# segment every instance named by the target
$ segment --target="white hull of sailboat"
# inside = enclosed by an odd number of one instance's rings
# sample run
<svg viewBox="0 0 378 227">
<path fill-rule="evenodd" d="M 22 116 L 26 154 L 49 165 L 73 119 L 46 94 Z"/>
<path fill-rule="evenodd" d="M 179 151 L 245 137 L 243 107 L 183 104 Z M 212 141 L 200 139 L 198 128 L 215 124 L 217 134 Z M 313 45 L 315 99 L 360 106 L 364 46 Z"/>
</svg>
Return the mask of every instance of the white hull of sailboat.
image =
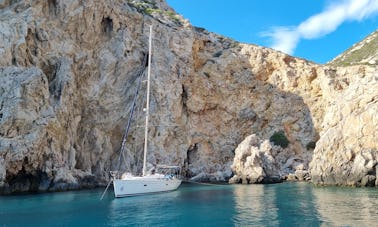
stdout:
<svg viewBox="0 0 378 227">
<path fill-rule="evenodd" d="M 115 179 L 113 182 L 115 197 L 121 197 L 141 195 L 145 194 L 163 192 L 175 190 L 178 188 L 182 181 L 176 178 L 152 177 L 132 177 L 134 178 L 122 179 Z"/>
</svg>

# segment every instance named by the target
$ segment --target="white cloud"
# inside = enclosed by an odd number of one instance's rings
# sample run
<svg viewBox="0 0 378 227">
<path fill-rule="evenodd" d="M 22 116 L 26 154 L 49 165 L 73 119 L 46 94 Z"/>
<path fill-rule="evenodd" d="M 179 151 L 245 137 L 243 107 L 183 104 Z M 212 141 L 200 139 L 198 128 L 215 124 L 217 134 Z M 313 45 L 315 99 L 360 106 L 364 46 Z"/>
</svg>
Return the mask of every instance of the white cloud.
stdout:
<svg viewBox="0 0 378 227">
<path fill-rule="evenodd" d="M 294 50 L 298 43 L 300 38 L 298 33 L 295 28 L 291 27 L 275 27 L 274 29 L 273 27 L 273 32 L 267 33 L 265 33 L 265 36 L 269 36 L 273 38 L 274 42 L 272 48 L 278 50 L 282 51 L 286 53 L 291 53 L 293 49 Z"/>
<path fill-rule="evenodd" d="M 323 12 L 310 17 L 298 25 L 293 27 L 278 27 L 272 28 L 272 31 L 264 34 L 272 38 L 273 43 L 271 47 L 289 54 L 293 54 L 294 50 L 301 39 L 315 39 L 328 34 L 334 31 L 345 21 L 360 21 L 370 17 L 378 13 L 378 0 L 338 0 L 337 2 L 332 4 L 325 8 Z"/>
</svg>

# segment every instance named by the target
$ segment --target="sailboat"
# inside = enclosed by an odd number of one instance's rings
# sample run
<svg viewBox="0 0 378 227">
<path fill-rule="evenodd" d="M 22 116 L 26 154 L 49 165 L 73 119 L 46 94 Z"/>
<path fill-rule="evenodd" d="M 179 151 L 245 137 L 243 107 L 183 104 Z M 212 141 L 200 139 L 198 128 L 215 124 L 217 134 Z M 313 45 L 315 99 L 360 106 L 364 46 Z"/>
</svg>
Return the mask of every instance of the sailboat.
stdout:
<svg viewBox="0 0 378 227">
<path fill-rule="evenodd" d="M 124 174 L 120 176 L 119 174 L 115 174 L 113 181 L 114 194 L 116 198 L 121 197 L 140 195 L 151 193 L 163 192 L 175 190 L 179 187 L 181 183 L 181 179 L 179 179 L 180 168 L 177 166 L 172 166 L 158 165 L 156 170 L 163 170 L 166 174 L 158 173 L 147 173 L 147 169 L 146 165 L 148 145 L 148 135 L 149 113 L 149 105 L 151 68 L 152 46 L 152 26 L 150 26 L 149 45 L 148 65 L 147 80 L 146 109 L 145 107 L 145 126 L 143 160 L 143 165 L 142 176 L 133 176 L 130 174 Z M 123 146 L 126 141 L 124 137 Z M 129 127 L 130 120 L 127 126 Z"/>
</svg>

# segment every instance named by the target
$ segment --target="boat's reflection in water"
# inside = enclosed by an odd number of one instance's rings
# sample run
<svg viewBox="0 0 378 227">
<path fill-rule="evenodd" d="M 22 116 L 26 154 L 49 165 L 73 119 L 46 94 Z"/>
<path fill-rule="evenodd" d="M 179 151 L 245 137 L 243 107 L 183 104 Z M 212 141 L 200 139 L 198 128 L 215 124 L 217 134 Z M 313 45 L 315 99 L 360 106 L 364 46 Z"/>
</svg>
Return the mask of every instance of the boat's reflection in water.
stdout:
<svg viewBox="0 0 378 227">
<path fill-rule="evenodd" d="M 179 195 L 179 191 L 173 191 L 169 192 L 157 193 L 137 196 L 126 197 L 112 200 L 109 205 L 109 216 L 108 218 L 110 226 L 129 225 L 143 226 L 147 226 L 150 224 L 163 224 L 169 222 L 173 223 L 180 218 L 180 212 L 175 211 L 176 207 L 175 204 L 177 200 Z"/>
</svg>

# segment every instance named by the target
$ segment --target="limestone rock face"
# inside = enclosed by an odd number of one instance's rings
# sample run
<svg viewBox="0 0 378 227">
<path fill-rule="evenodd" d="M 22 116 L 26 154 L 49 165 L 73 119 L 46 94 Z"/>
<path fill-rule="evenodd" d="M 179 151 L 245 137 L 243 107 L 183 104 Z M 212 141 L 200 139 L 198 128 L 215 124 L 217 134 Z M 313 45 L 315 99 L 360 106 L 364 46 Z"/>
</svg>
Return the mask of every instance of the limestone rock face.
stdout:
<svg viewBox="0 0 378 227">
<path fill-rule="evenodd" d="M 59 190 L 71 189 L 105 184 L 110 170 L 117 170 L 121 142 L 136 86 L 138 72 L 143 68 L 143 60 L 148 50 L 148 25 L 154 24 L 153 46 L 150 145 L 147 159 L 150 164 L 171 164 L 183 166 L 185 176 L 197 180 L 226 180 L 232 175 L 231 166 L 235 148 L 247 136 L 254 133 L 263 138 L 269 138 L 274 131 L 284 130 L 293 145 L 293 152 L 300 154 L 307 153 L 306 144 L 317 139 L 316 129 L 321 123 L 310 115 L 322 116 L 322 112 L 312 95 L 321 93 L 318 74 L 325 74 L 317 65 L 265 48 L 237 43 L 231 40 L 192 26 L 179 16 L 174 14 L 165 2 L 127 1 L 84 2 L 72 1 L 23 1 L 19 2 L 4 2 L 0 16 L 1 36 L 0 59 L 2 88 L 1 103 L 1 132 L 0 136 L 1 178 L 3 192 Z M 139 127 L 132 127 L 128 140 L 127 150 L 121 170 L 138 173 L 141 169 L 143 134 Z"/>
<path fill-rule="evenodd" d="M 254 160 L 258 163 L 257 153 L 262 157 L 273 158 L 277 166 L 272 169 L 267 165 L 257 164 L 264 169 L 265 178 L 294 172 L 298 178 L 306 173 L 313 153 L 313 144 L 330 128 L 340 129 L 337 122 L 345 120 L 334 116 L 340 121 L 323 120 L 332 117 L 333 110 L 347 108 L 348 104 L 342 105 L 336 102 L 358 86 L 360 78 L 367 74 L 372 78 L 376 69 L 367 66 L 359 68 L 334 68 L 330 66 L 322 66 L 266 48 L 238 43 L 229 39 L 192 26 L 180 16 L 175 14 L 165 1 L 122 0 L 108 1 L 0 1 L 0 192 L 5 193 L 31 191 L 54 191 L 106 185 L 111 170 L 127 171 L 136 174 L 140 173 L 142 166 L 143 129 L 139 127 L 143 122 L 140 105 L 128 138 L 125 158 L 118 159 L 121 143 L 137 84 L 139 72 L 145 67 L 144 59 L 148 51 L 149 24 L 154 26 L 150 126 L 148 158 L 149 165 L 160 164 L 180 165 L 186 178 L 201 180 L 227 181 L 234 173 L 242 179 L 247 174 L 242 172 L 256 167 L 234 158 L 235 149 L 247 136 L 255 134 L 259 142 L 252 146 L 256 154 Z M 289 147 L 279 153 L 267 141 L 276 131 L 283 131 L 289 141 Z M 313 156 L 325 161 L 322 155 L 327 154 L 328 146 L 320 140 Z M 371 110 L 359 111 L 360 104 L 356 104 L 349 121 L 355 121 L 362 112 L 369 116 Z M 363 181 L 370 184 L 373 180 L 370 164 L 364 164 L 361 168 L 368 173 Z M 372 79 L 366 82 L 366 91 L 358 94 L 373 97 L 367 87 L 376 85 Z M 314 175 L 325 176 L 324 170 L 313 165 Z M 376 145 L 366 148 L 363 157 L 366 161 L 369 148 L 373 158 Z M 361 97 L 361 104 L 371 102 Z M 143 94 L 137 100 L 143 105 Z M 376 127 L 376 121 L 370 121 L 372 128 Z M 144 93 L 145 86 L 143 82 L 140 93 Z M 294 163 L 301 168 L 290 167 Z M 356 146 L 353 151 L 360 152 Z M 123 164 L 118 168 L 120 159 Z"/>
<path fill-rule="evenodd" d="M 320 137 L 315 149 L 313 159 L 310 165 L 311 174 L 313 182 L 317 184 L 334 185 L 369 186 L 377 185 L 377 177 L 378 145 L 377 141 L 378 131 L 378 119 L 377 115 L 378 107 L 378 84 L 377 69 L 360 67 L 350 67 L 347 75 L 352 75 L 359 78 L 353 81 L 346 77 L 340 79 L 347 81 L 348 86 L 336 93 L 329 107 L 327 108 Z"/>
<path fill-rule="evenodd" d="M 156 23 L 156 40 L 162 40 L 163 44 L 157 41 L 155 46 L 162 50 L 172 43 L 167 31 L 159 28 L 158 22 L 151 16 L 144 17 L 135 5 L 124 1 L 98 2 L 56 1 L 6 1 L 1 5 L 0 20 L 0 152 L 0 177 L 1 191 L 5 193 L 29 191 L 63 190 L 94 186 L 104 184 L 108 178 L 108 171 L 116 169 L 119 149 L 135 86 L 135 76 L 141 65 L 147 49 L 148 27 L 144 25 Z M 171 130 L 160 133 L 159 144 L 151 144 L 157 153 L 161 152 L 165 143 L 169 144 L 166 161 L 179 164 L 182 157 L 178 154 L 183 148 L 180 142 L 170 143 Z M 165 72 L 160 84 L 168 84 L 175 89 L 158 87 L 154 88 L 162 91 L 168 89 L 171 100 L 168 107 L 173 108 L 181 98 L 181 86 L 172 81 Z M 155 66 L 161 64 L 158 59 L 164 60 L 162 68 L 166 68 L 173 57 L 171 51 L 156 54 Z M 167 100 L 167 93 L 159 92 L 154 98 L 156 109 L 156 102 Z M 130 154 L 129 162 L 134 162 L 133 157 L 141 155 L 139 151 Z M 176 121 L 176 118 L 167 116 L 168 122 Z M 181 61 L 173 60 L 171 66 L 173 67 Z M 166 2 L 159 2 L 159 6 L 163 7 Z M 169 30 L 169 26 L 159 25 Z M 130 164 L 124 168 L 131 169 Z M 161 73 L 160 67 L 156 72 Z M 134 131 L 133 136 L 138 136 Z"/>
<path fill-rule="evenodd" d="M 286 55 L 265 48 L 235 43 L 230 40 L 224 39 L 213 34 L 207 36 L 199 36 L 193 46 L 194 71 L 184 80 L 184 109 L 187 115 L 190 148 L 188 152 L 188 163 L 190 167 L 190 175 L 196 175 L 202 172 L 213 172 L 213 168 L 219 164 L 219 160 L 223 160 L 227 165 L 231 165 L 234 154 L 234 150 L 245 137 L 251 134 L 255 134 L 261 138 L 268 139 L 274 132 L 284 131 L 293 146 L 291 148 L 293 153 L 299 154 L 312 153 L 305 148 L 309 142 L 317 140 L 316 125 L 320 122 L 312 122 L 311 111 L 306 103 L 314 103 L 313 99 L 304 100 L 300 95 L 311 96 L 310 84 L 298 84 L 293 77 L 296 73 L 302 76 L 302 80 L 306 83 L 316 79 L 317 74 L 315 65 L 301 60 L 293 59 Z M 321 115 L 316 104 L 312 105 L 314 113 Z M 222 172 L 228 173 L 230 170 L 220 168 Z M 296 89 L 296 94 L 289 91 Z M 320 86 L 314 82 L 313 87 Z M 199 162 L 193 160 L 203 159 Z"/>
</svg>

